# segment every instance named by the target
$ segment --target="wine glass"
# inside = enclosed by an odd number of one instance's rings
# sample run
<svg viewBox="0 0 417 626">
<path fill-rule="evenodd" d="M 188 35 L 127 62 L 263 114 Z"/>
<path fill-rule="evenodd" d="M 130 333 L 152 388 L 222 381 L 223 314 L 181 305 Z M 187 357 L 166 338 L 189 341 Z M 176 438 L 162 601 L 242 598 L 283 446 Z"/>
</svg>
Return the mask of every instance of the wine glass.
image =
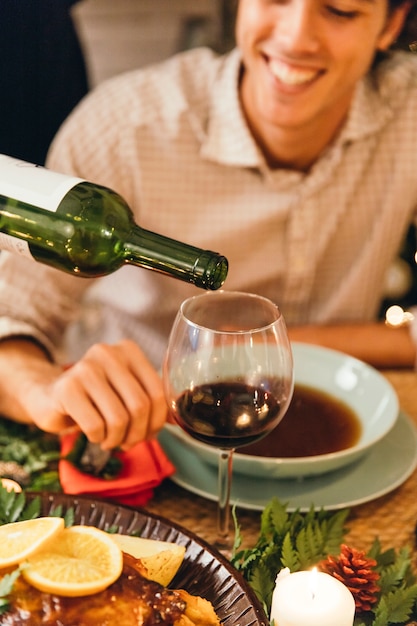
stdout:
<svg viewBox="0 0 417 626">
<path fill-rule="evenodd" d="M 294 385 L 292 353 L 284 319 L 278 307 L 269 299 L 251 293 L 219 291 L 191 297 L 182 303 L 172 327 L 163 368 L 164 387 L 169 406 L 178 425 L 197 440 L 219 448 L 218 537 L 216 545 L 220 549 L 229 549 L 230 494 L 233 452 L 236 448 L 247 445 L 267 435 L 283 418 L 291 399 Z"/>
</svg>

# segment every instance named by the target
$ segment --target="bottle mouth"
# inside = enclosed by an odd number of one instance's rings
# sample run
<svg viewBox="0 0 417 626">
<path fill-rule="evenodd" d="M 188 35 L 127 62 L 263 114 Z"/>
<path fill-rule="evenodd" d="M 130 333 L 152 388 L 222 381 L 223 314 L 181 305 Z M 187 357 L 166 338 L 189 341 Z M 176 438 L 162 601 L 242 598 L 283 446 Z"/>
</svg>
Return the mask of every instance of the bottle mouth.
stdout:
<svg viewBox="0 0 417 626">
<path fill-rule="evenodd" d="M 202 253 L 197 261 L 194 269 L 195 285 L 204 289 L 211 290 L 216 290 L 222 287 L 226 279 L 228 272 L 228 262 L 227 258 L 221 255 L 217 255 L 207 263 L 207 256 L 213 257 L 213 253 L 209 251 Z"/>
</svg>

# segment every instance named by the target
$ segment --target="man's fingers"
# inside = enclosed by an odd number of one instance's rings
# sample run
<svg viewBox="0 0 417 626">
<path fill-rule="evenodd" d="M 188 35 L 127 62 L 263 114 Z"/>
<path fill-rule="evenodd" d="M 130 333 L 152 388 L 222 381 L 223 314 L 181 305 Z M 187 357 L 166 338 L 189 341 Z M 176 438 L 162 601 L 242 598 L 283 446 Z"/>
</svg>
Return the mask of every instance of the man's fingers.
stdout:
<svg viewBox="0 0 417 626">
<path fill-rule="evenodd" d="M 69 370 L 56 385 L 57 393 L 61 403 L 61 412 L 69 414 L 91 441 L 98 442 L 106 449 L 121 446 L 128 449 L 139 441 L 154 436 L 165 423 L 167 410 L 161 379 L 136 344 L 130 341 L 125 341 L 113 346 L 98 344 L 89 350 L 86 355 Z"/>
</svg>

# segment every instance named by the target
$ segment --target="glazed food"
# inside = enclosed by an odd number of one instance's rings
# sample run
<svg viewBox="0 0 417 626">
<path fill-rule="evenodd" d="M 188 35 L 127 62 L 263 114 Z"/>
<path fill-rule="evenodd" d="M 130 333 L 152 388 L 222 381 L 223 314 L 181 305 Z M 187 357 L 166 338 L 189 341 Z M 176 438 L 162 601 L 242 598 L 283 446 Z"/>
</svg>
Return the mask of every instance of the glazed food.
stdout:
<svg viewBox="0 0 417 626">
<path fill-rule="evenodd" d="M 39 517 L 0 525 L 0 626 L 111 626 L 219 626 L 220 623 L 210 602 L 185 591 L 166 588 L 184 559 L 185 548 L 175 543 L 109 533 L 90 525 L 73 525 L 67 528 L 61 517 Z"/>
<path fill-rule="evenodd" d="M 93 595 L 78 597 L 64 597 L 39 591 L 27 583 L 22 576 L 18 578 L 9 597 L 9 607 L 0 617 L 0 626 L 39 626 L 43 624 L 50 626 L 107 626 L 112 623 L 121 626 L 221 626 L 210 602 L 200 597 L 193 596 L 183 590 L 172 590 L 146 578 L 147 572 L 139 560 L 123 552 L 123 569 L 120 577 L 106 589 Z"/>
</svg>

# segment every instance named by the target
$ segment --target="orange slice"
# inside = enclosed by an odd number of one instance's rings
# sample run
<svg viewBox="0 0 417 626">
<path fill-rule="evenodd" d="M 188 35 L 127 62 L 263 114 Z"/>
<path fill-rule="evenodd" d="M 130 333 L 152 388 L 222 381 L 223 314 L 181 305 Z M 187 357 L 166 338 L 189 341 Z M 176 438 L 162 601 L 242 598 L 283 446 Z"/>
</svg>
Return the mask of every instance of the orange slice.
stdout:
<svg viewBox="0 0 417 626">
<path fill-rule="evenodd" d="M 36 552 L 44 547 L 64 530 L 64 519 L 57 517 L 43 517 L 30 520 L 9 523 L 0 526 L 0 568 L 11 566 L 20 563 Z"/>
<path fill-rule="evenodd" d="M 62 531 L 55 541 L 49 542 L 45 549 L 37 552 L 28 559 L 22 573 L 29 584 L 42 591 L 69 597 L 89 595 L 100 592 L 116 581 L 122 572 L 123 562 L 122 552 L 108 533 L 91 526 L 73 526 Z"/>
<path fill-rule="evenodd" d="M 13 480 L 8 478 L 2 478 L 0 482 L 3 487 L 8 491 L 14 491 L 17 493 L 23 492 L 21 487 L 20 484 Z"/>
</svg>

